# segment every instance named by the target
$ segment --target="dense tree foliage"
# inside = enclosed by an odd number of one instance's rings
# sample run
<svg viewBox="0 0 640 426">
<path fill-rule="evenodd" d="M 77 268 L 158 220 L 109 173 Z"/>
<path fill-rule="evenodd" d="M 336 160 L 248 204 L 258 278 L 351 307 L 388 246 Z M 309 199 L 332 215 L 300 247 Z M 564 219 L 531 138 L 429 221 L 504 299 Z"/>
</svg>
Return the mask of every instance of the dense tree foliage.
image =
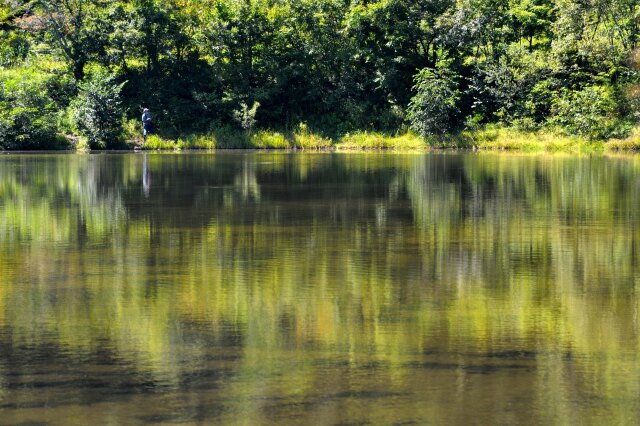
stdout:
<svg viewBox="0 0 640 426">
<path fill-rule="evenodd" d="M 423 135 L 436 134 L 442 134 L 449 130 L 454 121 L 454 118 L 457 112 L 456 104 L 458 100 L 458 94 L 456 90 L 456 82 L 445 74 L 439 73 L 435 73 L 429 69 L 425 68 L 420 72 L 416 78 L 416 87 L 417 93 L 412 100 L 408 109 L 408 118 L 419 133 Z"/>
<path fill-rule="evenodd" d="M 605 138 L 623 134 L 633 126 L 636 108 L 631 89 L 638 79 L 632 62 L 640 31 L 640 0 L 145 0 L 1 0 L 0 5 L 0 101 L 8 105 L 2 109 L 2 147 L 15 146 L 20 135 L 74 131 L 68 120 L 40 117 L 25 118 L 21 105 L 41 104 L 38 114 L 71 117 L 80 88 L 98 72 L 109 72 L 122 84 L 122 115 L 136 120 L 145 105 L 154 110 L 160 131 L 175 134 L 206 131 L 227 126 L 240 126 L 235 118 L 244 105 L 260 105 L 255 114 L 256 127 L 289 129 L 306 122 L 314 130 L 334 135 L 357 129 L 393 131 L 409 125 L 421 133 L 437 133 L 493 123 L 531 128 L 550 126 L 588 138 Z M 23 72 L 40 81 L 48 81 L 58 89 L 36 90 L 39 102 L 13 82 Z M 32 123 L 37 129 L 16 130 L 21 122 Z"/>
<path fill-rule="evenodd" d="M 87 136 L 89 146 L 95 148 L 110 148 L 117 144 L 122 130 L 122 117 L 120 111 L 121 100 L 120 95 L 123 83 L 117 84 L 114 76 L 100 72 L 81 84 L 79 94 L 72 104 L 73 110 L 73 121 L 77 129 L 83 134 Z"/>
</svg>

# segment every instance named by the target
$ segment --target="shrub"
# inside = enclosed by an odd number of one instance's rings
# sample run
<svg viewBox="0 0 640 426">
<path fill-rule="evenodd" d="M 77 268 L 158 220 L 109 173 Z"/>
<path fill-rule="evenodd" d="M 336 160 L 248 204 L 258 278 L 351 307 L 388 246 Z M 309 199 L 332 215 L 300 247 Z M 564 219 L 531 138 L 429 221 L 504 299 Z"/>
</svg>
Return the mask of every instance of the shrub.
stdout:
<svg viewBox="0 0 640 426">
<path fill-rule="evenodd" d="M 117 83 L 114 75 L 104 72 L 97 72 L 88 80 L 80 84 L 80 92 L 78 96 L 72 103 L 74 122 L 79 132 L 88 139 L 89 146 L 93 149 L 113 148 L 121 143 L 120 139 L 123 123 L 123 113 L 121 105 L 121 91 L 124 83 Z"/>
<path fill-rule="evenodd" d="M 416 83 L 414 87 L 417 93 L 411 100 L 408 110 L 408 118 L 413 129 L 423 137 L 430 135 L 442 135 L 453 128 L 455 118 L 459 111 L 457 105 L 459 94 L 456 83 L 450 75 L 425 68 L 418 73 L 415 79 Z"/>
<path fill-rule="evenodd" d="M 603 139 L 613 136 L 620 122 L 617 112 L 617 103 L 612 89 L 606 86 L 594 86 L 586 87 L 578 91 L 564 90 L 559 98 L 554 101 L 552 123 L 560 126 L 567 134 L 579 136 L 592 140 Z"/>
<path fill-rule="evenodd" d="M 216 141 L 216 147 L 222 149 L 245 149 L 252 148 L 249 136 L 247 132 L 240 132 L 236 129 L 230 126 L 224 126 L 217 129 L 211 129 L 209 133 Z"/>
<path fill-rule="evenodd" d="M 260 106 L 260 102 L 254 102 L 251 108 L 248 107 L 246 103 L 242 102 L 239 110 L 234 110 L 233 115 L 234 119 L 235 119 L 244 131 L 250 132 L 255 125 L 256 121 L 255 117 L 258 109 Z"/>
<path fill-rule="evenodd" d="M 474 113 L 482 115 L 486 121 L 529 128 L 536 128 L 548 118 L 552 100 L 557 93 L 560 82 L 553 77 L 553 73 L 546 57 L 540 52 L 531 52 L 526 47 L 517 45 L 508 46 L 503 55 L 497 58 L 487 58 L 481 61 L 474 67 L 469 89 L 465 94 L 473 96 L 473 103 L 471 107 Z"/>
<path fill-rule="evenodd" d="M 0 30 L 0 67 L 10 67 L 22 63 L 26 58 L 30 48 L 30 44 L 28 39 L 24 34 L 17 32 L 7 32 Z"/>
<path fill-rule="evenodd" d="M 55 112 L 55 103 L 51 98 L 47 90 L 48 79 L 57 77 L 24 69 L 19 69 L 5 72 L 0 76 L 0 149 L 42 149 L 60 146 L 60 139 L 56 136 L 57 128 L 57 118 Z"/>
</svg>

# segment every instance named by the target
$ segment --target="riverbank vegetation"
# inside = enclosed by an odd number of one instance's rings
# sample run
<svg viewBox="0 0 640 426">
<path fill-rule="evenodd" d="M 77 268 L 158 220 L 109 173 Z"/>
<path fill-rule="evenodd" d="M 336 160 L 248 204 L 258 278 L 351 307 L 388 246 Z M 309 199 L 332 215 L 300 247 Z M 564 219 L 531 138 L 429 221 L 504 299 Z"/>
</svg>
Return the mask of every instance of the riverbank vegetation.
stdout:
<svg viewBox="0 0 640 426">
<path fill-rule="evenodd" d="M 0 3 L 0 149 L 44 149 L 78 145 L 94 149 L 129 148 L 140 144 L 140 117 L 143 106 L 151 109 L 158 134 L 146 143 L 148 149 L 202 148 L 409 149 L 432 147 L 473 147 L 481 149 L 565 149 L 590 148 L 638 149 L 636 124 L 640 109 L 636 50 L 640 28 L 637 17 L 640 0 L 559 0 L 411 0 L 348 1 L 344 0 L 35 0 L 5 0 Z"/>
<path fill-rule="evenodd" d="M 305 134 L 285 133 L 270 131 L 260 131 L 250 134 L 221 131 L 172 139 L 155 135 L 150 136 L 145 143 L 137 142 L 133 145 L 135 149 L 154 151 L 163 150 L 254 149 L 315 150 L 327 150 L 348 151 L 371 150 L 412 151 L 440 149 L 458 149 L 520 151 L 580 152 L 633 151 L 640 150 L 640 135 L 635 133 L 626 139 L 612 139 L 607 141 L 589 140 L 575 136 L 570 136 L 544 131 L 524 131 L 512 128 L 488 126 L 480 130 L 468 131 L 424 138 L 412 131 L 392 136 L 377 132 L 358 132 L 344 135 L 338 139 L 325 138 L 320 135 L 309 133 Z M 81 148 L 89 148 L 86 144 Z"/>
</svg>

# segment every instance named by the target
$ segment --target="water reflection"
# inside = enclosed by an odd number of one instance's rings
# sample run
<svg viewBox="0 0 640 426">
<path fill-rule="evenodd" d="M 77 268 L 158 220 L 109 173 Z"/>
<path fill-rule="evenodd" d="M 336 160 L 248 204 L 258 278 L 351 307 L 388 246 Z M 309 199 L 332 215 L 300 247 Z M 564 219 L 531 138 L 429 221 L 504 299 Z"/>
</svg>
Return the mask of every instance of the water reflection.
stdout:
<svg viewBox="0 0 640 426">
<path fill-rule="evenodd" d="M 632 422 L 639 416 L 638 295 L 639 157 L 579 157 L 484 154 L 332 154 L 232 153 L 228 154 L 52 155 L 7 156 L 0 158 L 0 409 L 2 422 L 84 423 L 88 415 L 118 423 L 373 423 L 462 424 L 473 418 L 482 423 L 518 423 Z"/>
<path fill-rule="evenodd" d="M 145 197 L 149 197 L 150 190 L 151 184 L 151 174 L 150 169 L 148 165 L 148 156 L 147 154 L 143 154 L 143 179 L 142 177 L 143 183 L 143 190 Z"/>
</svg>

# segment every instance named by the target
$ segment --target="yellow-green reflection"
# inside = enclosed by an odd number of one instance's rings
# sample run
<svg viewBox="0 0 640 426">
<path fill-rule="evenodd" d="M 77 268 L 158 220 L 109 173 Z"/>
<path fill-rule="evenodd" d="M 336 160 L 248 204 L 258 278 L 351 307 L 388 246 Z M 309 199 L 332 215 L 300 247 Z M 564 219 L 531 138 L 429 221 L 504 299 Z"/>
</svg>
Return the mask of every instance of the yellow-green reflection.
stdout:
<svg viewBox="0 0 640 426">
<path fill-rule="evenodd" d="M 432 422 L 438 424 L 467 423 L 471 417 L 481 423 L 630 423 L 640 415 L 638 287 L 639 158 L 480 154 L 257 154 L 7 156 L 0 158 L 0 345 L 0 413 L 10 421 L 42 421 L 54 424 L 82 424 L 88 415 L 128 424 L 150 422 L 260 424 Z"/>
</svg>

